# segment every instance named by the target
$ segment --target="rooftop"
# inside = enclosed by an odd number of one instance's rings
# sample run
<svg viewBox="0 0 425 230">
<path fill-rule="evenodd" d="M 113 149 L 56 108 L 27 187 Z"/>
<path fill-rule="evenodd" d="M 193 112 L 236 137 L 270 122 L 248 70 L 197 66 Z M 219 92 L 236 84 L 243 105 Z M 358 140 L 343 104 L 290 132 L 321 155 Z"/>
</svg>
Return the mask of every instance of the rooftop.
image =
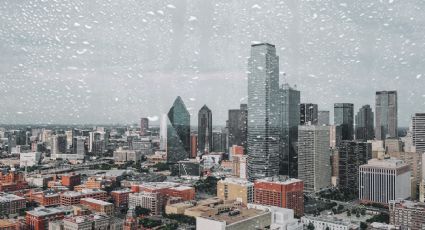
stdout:
<svg viewBox="0 0 425 230">
<path fill-rule="evenodd" d="M 89 202 L 94 203 L 105 206 L 107 205 L 111 205 L 113 204 L 105 201 L 104 201 L 91 198 L 84 198 L 80 200 L 84 201 L 82 200 Z"/>
<path fill-rule="evenodd" d="M 56 208 L 49 208 L 39 207 L 41 208 L 37 208 L 31 211 L 27 211 L 28 214 L 39 217 L 58 214 L 60 213 L 63 213 L 63 210 Z"/>
<path fill-rule="evenodd" d="M 265 214 L 270 212 L 268 211 L 256 209 L 250 209 L 242 208 L 244 209 L 239 209 L 228 212 L 223 212 L 216 215 L 212 215 L 202 214 L 201 217 L 204 218 L 222 222 L 226 222 L 226 225 L 228 225 L 241 221 Z M 233 215 L 231 214 L 234 213 Z"/>
<path fill-rule="evenodd" d="M 253 183 L 244 179 L 238 178 L 226 178 L 223 180 L 219 180 L 219 183 L 228 183 L 242 185 L 249 186 L 253 186 Z"/>
<path fill-rule="evenodd" d="M 25 200 L 25 198 L 12 194 L 2 193 L 0 195 L 0 202 L 7 202 L 21 200 Z"/>
<path fill-rule="evenodd" d="M 372 159 L 367 162 L 369 163 L 361 166 L 359 167 L 364 167 L 383 168 L 398 168 L 403 167 L 407 165 L 404 161 L 394 158 L 388 158 L 384 159 Z"/>
<path fill-rule="evenodd" d="M 254 182 L 267 182 L 279 184 L 286 185 L 299 182 L 301 182 L 303 181 L 299 179 L 289 178 L 283 179 L 283 178 L 267 177 L 269 178 L 259 179 Z"/>
</svg>

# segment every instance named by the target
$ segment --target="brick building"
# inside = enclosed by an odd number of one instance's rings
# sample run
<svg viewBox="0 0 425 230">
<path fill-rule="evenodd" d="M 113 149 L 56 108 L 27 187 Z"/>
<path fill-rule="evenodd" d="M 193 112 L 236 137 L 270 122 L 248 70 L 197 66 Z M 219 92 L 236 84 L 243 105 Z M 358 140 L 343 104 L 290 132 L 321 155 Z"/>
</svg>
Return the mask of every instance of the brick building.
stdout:
<svg viewBox="0 0 425 230">
<path fill-rule="evenodd" d="M 303 181 L 296 179 L 280 180 L 273 178 L 265 178 L 267 179 L 256 180 L 254 183 L 254 203 L 264 205 L 268 205 L 291 209 L 295 210 L 294 211 L 295 215 L 300 216 L 304 216 L 304 194 L 303 196 L 304 186 Z"/>
<path fill-rule="evenodd" d="M 8 192 L 20 190 L 29 188 L 28 187 L 28 183 L 25 181 L 24 176 L 22 173 L 20 173 L 13 171 L 8 172 L 10 173 L 4 174 L 0 171 L 0 192 Z"/>
<path fill-rule="evenodd" d="M 63 210 L 55 208 L 37 208 L 31 211 L 27 211 L 26 218 L 26 229 L 29 230 L 49 230 L 48 226 L 49 222 L 57 220 L 60 220 L 64 218 L 64 214 Z"/>
<path fill-rule="evenodd" d="M 105 214 L 109 215 L 113 215 L 114 211 L 114 205 L 111 203 L 104 201 L 91 198 L 82 198 L 80 202 L 81 204 L 87 207 L 91 210 L 95 212 L 105 213 Z"/>
<path fill-rule="evenodd" d="M 195 189 L 194 187 L 184 186 L 178 183 L 166 182 L 156 182 L 154 183 L 145 183 L 131 186 L 131 191 L 136 193 L 144 191 L 145 192 L 150 192 L 154 193 L 157 192 L 166 197 L 179 197 L 186 201 L 187 200 L 194 200 L 195 196 Z"/>
<path fill-rule="evenodd" d="M 61 181 L 62 185 L 67 187 L 72 190 L 75 187 L 73 186 L 80 185 L 81 183 L 81 176 L 78 174 L 64 174 L 66 175 L 62 175 Z"/>
<path fill-rule="evenodd" d="M 0 215 L 5 215 L 14 214 L 18 213 L 21 210 L 26 208 L 26 202 L 25 198 L 16 195 L 3 193 L 0 193 Z"/>
<path fill-rule="evenodd" d="M 66 192 L 61 194 L 60 197 L 60 204 L 66 206 L 78 204 L 80 204 L 80 200 L 83 198 L 91 198 L 106 201 L 107 197 L 107 193 L 106 192 L 102 190 L 90 189 L 83 189 L 81 192 L 71 191 Z"/>
<path fill-rule="evenodd" d="M 113 191 L 110 193 L 113 201 L 116 208 L 123 208 L 128 206 L 130 190 L 120 190 L 116 191 Z"/>
<path fill-rule="evenodd" d="M 389 202 L 389 208 L 390 224 L 394 225 L 402 229 L 425 229 L 425 203 L 408 201 L 406 200 L 393 200 Z"/>
<path fill-rule="evenodd" d="M 47 207 L 51 206 L 55 206 L 60 204 L 60 195 L 57 193 L 53 191 L 40 191 L 38 192 L 30 192 L 30 200 L 31 200 L 37 203 L 41 206 Z"/>
</svg>

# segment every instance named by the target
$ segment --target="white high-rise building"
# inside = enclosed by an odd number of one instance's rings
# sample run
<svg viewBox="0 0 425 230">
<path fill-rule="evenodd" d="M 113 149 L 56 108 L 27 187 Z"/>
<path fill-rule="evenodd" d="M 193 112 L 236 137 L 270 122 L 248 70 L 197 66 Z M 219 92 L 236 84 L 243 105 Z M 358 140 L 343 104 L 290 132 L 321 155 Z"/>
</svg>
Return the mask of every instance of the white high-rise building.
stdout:
<svg viewBox="0 0 425 230">
<path fill-rule="evenodd" d="M 380 159 L 372 159 L 367 162 L 369 163 L 359 167 L 359 200 L 363 202 L 370 202 L 386 204 L 391 200 L 400 199 L 406 199 L 410 197 L 411 193 L 411 172 L 408 164 L 400 160 L 393 158 Z"/>
<path fill-rule="evenodd" d="M 416 151 L 421 153 L 425 153 L 425 113 L 416 113 L 412 118 L 412 132 L 413 144 L 415 147 Z"/>
<path fill-rule="evenodd" d="M 330 130 L 329 126 L 311 126 L 308 125 L 304 126 L 299 126 L 298 139 L 298 178 L 304 181 L 304 190 L 307 192 L 315 192 L 331 186 L 331 174 L 330 153 L 329 142 L 330 144 Z"/>
</svg>

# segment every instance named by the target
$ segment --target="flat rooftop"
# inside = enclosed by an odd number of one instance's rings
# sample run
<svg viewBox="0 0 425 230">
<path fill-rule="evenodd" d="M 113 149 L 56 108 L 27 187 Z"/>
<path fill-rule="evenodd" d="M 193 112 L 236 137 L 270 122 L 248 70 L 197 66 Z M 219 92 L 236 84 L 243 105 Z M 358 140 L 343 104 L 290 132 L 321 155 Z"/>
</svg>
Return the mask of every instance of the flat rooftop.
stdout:
<svg viewBox="0 0 425 230">
<path fill-rule="evenodd" d="M 98 204 L 104 206 L 108 205 L 112 205 L 113 204 L 105 201 L 104 201 L 91 198 L 83 198 L 80 200 L 83 200 L 89 202 Z"/>
<path fill-rule="evenodd" d="M 226 212 L 215 215 L 204 215 L 206 214 L 201 215 L 201 217 L 217 221 L 226 222 L 226 225 L 228 225 L 251 218 L 269 213 L 269 211 L 260 210 L 256 209 L 247 209 L 243 208 L 245 209 L 237 209 L 239 210 L 239 214 L 231 215 L 228 214 L 231 212 Z"/>
<path fill-rule="evenodd" d="M 31 211 L 27 211 L 28 214 L 39 217 L 44 216 L 53 215 L 61 213 L 63 213 L 63 210 L 56 208 L 37 208 Z"/>
<path fill-rule="evenodd" d="M 0 202 L 8 202 L 12 201 L 25 200 L 25 198 L 12 194 L 11 194 L 4 193 L 0 194 Z"/>
</svg>

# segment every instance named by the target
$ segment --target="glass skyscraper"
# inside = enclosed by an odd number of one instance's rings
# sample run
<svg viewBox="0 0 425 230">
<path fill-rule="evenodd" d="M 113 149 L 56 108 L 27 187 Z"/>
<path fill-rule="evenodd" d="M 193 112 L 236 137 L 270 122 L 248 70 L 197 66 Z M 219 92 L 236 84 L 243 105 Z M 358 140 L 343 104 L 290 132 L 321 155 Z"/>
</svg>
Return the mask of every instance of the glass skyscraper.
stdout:
<svg viewBox="0 0 425 230">
<path fill-rule="evenodd" d="M 184 159 L 189 158 L 190 146 L 190 115 L 187 109 L 180 96 L 178 96 L 174 102 L 173 106 L 169 109 L 168 116 L 169 121 L 167 124 L 167 163 L 175 163 L 179 161 Z"/>
<path fill-rule="evenodd" d="M 373 140 L 374 138 L 374 119 L 373 117 L 374 115 L 370 106 L 368 105 L 363 105 L 359 110 L 355 117 L 356 125 L 355 124 L 356 129 L 355 130 L 356 140 Z"/>
<path fill-rule="evenodd" d="M 213 146 L 212 145 L 213 136 L 212 127 L 212 113 L 210 109 L 205 105 L 199 110 L 198 115 L 198 152 L 204 153 L 209 152 L 210 152 Z"/>
<path fill-rule="evenodd" d="M 376 99 L 375 104 L 376 108 L 375 109 L 375 117 L 376 115 L 375 124 L 375 138 L 379 140 L 384 140 L 390 137 L 398 137 L 397 128 L 398 128 L 397 119 L 397 114 L 398 110 L 397 105 L 397 91 L 377 91 L 375 99 Z"/>
<path fill-rule="evenodd" d="M 279 175 L 288 175 L 293 178 L 296 178 L 298 174 L 297 142 L 298 140 L 298 126 L 300 122 L 300 91 L 296 90 L 289 86 L 289 84 L 285 84 L 280 87 L 279 93 L 280 99 L 279 108 L 279 112 L 280 116 L 279 120 L 280 124 L 280 160 Z"/>
<path fill-rule="evenodd" d="M 336 125 L 340 125 L 342 129 L 342 140 L 353 140 L 354 138 L 354 105 L 350 103 L 335 103 L 334 106 L 334 124 Z"/>
<path fill-rule="evenodd" d="M 228 137 L 228 147 L 232 147 L 234 145 L 242 146 L 244 147 L 244 151 L 246 154 L 247 150 L 247 104 L 241 104 L 239 109 L 233 109 L 229 110 L 228 115 L 227 127 Z"/>
<path fill-rule="evenodd" d="M 279 73 L 279 58 L 276 54 L 275 46 L 267 43 L 255 44 L 251 46 L 251 54 L 248 65 L 248 165 L 248 178 L 251 180 L 278 175 L 279 171 L 279 117 L 278 113 Z"/>
<path fill-rule="evenodd" d="M 304 125 L 308 124 L 313 125 L 317 125 L 318 123 L 318 106 L 317 104 L 307 103 L 303 103 L 299 105 L 300 113 L 300 125 Z"/>
</svg>

